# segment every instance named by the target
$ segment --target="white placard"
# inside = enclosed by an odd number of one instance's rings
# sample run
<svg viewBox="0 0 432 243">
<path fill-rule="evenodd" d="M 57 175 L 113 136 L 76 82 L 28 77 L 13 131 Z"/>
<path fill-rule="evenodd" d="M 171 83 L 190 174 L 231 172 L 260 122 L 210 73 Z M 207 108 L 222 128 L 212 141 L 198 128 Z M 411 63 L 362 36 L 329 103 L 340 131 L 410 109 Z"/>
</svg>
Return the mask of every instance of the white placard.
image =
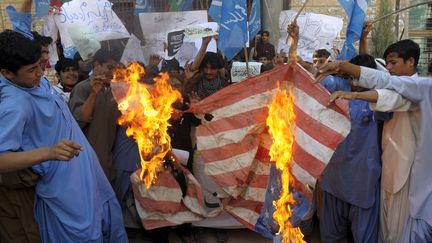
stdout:
<svg viewBox="0 0 432 243">
<path fill-rule="evenodd" d="M 248 77 L 247 72 L 246 63 L 244 62 L 233 62 L 231 70 L 231 78 L 232 82 L 239 82 L 247 78 Z M 258 62 L 249 62 L 249 75 L 252 77 L 260 74 L 262 63 Z"/>
<path fill-rule="evenodd" d="M 141 41 L 133 34 L 132 34 L 126 46 L 121 59 L 121 62 L 125 64 L 126 65 L 132 62 L 137 61 L 143 63 L 145 62 L 144 55 L 141 46 Z"/>
<path fill-rule="evenodd" d="M 141 27 L 143 32 L 145 45 L 143 48 L 145 54 L 146 64 L 150 55 L 156 54 L 169 59 L 164 51 L 164 43 L 167 43 L 167 34 L 173 30 L 179 30 L 184 29 L 188 26 L 207 22 L 207 11 L 185 11 L 181 12 L 160 12 L 140 13 L 139 16 Z M 184 63 L 180 62 L 184 58 L 179 58 L 175 55 L 183 67 Z M 182 52 L 181 48 L 178 53 Z"/>
<path fill-rule="evenodd" d="M 297 19 L 297 23 L 299 27 L 299 39 L 297 51 L 298 54 L 303 60 L 312 62 L 313 51 L 320 49 L 326 49 L 330 50 L 333 46 L 333 42 L 337 36 L 338 37 L 343 26 L 343 22 L 342 18 L 318 14 L 302 12 Z M 287 35 L 287 26 L 294 18 L 298 11 L 290 10 L 280 12 L 279 24 L 280 34 L 281 37 L 278 42 L 278 52 L 282 51 L 288 54 L 290 45 L 285 43 Z"/>
<path fill-rule="evenodd" d="M 88 26 L 90 30 L 94 33 L 97 41 L 111 40 L 113 39 L 128 38 L 130 35 L 121 21 L 112 9 L 112 4 L 106 0 L 73 0 L 62 5 L 60 13 L 55 15 L 54 18 L 60 32 L 62 42 L 64 49 L 69 49 L 73 47 L 73 42 L 69 34 L 69 28 L 76 26 Z"/>
<path fill-rule="evenodd" d="M 199 39 L 205 37 L 218 35 L 218 32 L 209 27 L 205 27 L 201 25 L 194 25 L 185 28 L 184 33 L 189 39 L 194 40 Z"/>
<path fill-rule="evenodd" d="M 93 57 L 97 50 L 98 51 L 101 47 L 100 42 L 96 39 L 96 35 L 93 31 L 91 27 L 87 26 L 75 25 L 69 27 L 68 31 L 73 43 L 80 55 L 83 60 L 85 61 Z"/>
<path fill-rule="evenodd" d="M 58 38 L 58 31 L 59 31 L 53 17 L 53 15 L 48 15 L 44 17 L 44 20 L 43 35 L 51 37 L 53 41 L 52 42 L 48 47 L 49 53 L 49 62 L 51 67 L 54 67 L 57 62 L 59 59 L 58 55 L 56 42 Z"/>
</svg>

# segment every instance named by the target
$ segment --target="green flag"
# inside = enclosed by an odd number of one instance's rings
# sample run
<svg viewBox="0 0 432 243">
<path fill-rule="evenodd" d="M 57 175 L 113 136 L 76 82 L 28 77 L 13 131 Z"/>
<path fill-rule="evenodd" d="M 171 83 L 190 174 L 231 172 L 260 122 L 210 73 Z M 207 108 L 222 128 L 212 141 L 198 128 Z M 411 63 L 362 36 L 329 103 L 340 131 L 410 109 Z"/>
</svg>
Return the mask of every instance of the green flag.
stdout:
<svg viewBox="0 0 432 243">
<path fill-rule="evenodd" d="M 170 11 L 172 12 L 176 12 L 180 10 L 176 0 L 169 0 Z"/>
</svg>

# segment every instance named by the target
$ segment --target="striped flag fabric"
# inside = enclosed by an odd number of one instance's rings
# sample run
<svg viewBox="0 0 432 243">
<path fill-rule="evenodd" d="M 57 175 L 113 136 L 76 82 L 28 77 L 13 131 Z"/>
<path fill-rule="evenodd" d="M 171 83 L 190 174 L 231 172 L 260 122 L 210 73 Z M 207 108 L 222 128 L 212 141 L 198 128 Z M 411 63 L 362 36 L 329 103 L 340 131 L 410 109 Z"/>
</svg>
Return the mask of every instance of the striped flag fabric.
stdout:
<svg viewBox="0 0 432 243">
<path fill-rule="evenodd" d="M 157 177 L 155 184 L 148 189 L 140 179 L 140 170 L 135 171 L 131 176 L 132 187 L 135 200 L 135 204 L 142 223 L 145 229 L 149 230 L 169 226 L 173 226 L 202 220 L 210 216 L 204 208 L 204 201 L 202 195 L 202 189 L 195 177 L 185 168 L 180 165 L 180 170 L 184 173 L 187 187 L 186 191 L 186 195 L 182 195 L 182 191 L 179 184 L 168 170 L 159 171 Z"/>
<path fill-rule="evenodd" d="M 266 192 L 269 188 L 270 174 L 272 164 L 268 154 L 272 140 L 267 131 L 265 122 L 268 111 L 267 107 L 277 90 L 278 81 L 286 81 L 292 83 L 295 89 L 296 135 L 296 142 L 294 146 L 294 164 L 292 169 L 294 176 L 294 189 L 301 194 L 310 202 L 312 197 L 307 185 L 313 186 L 328 162 L 339 143 L 346 137 L 350 129 L 347 102 L 329 104 L 329 93 L 319 84 L 313 84 L 313 78 L 300 65 L 290 66 L 286 65 L 227 87 L 191 107 L 191 111 L 198 115 L 211 114 L 212 119 L 208 121 L 202 117 L 202 124 L 197 129 L 197 146 L 200 154 L 205 161 L 204 172 L 223 189 L 222 202 L 225 210 L 247 227 L 269 237 L 269 232 L 265 232 L 265 227 L 257 227 L 261 217 L 272 217 L 263 208 L 266 198 Z"/>
</svg>

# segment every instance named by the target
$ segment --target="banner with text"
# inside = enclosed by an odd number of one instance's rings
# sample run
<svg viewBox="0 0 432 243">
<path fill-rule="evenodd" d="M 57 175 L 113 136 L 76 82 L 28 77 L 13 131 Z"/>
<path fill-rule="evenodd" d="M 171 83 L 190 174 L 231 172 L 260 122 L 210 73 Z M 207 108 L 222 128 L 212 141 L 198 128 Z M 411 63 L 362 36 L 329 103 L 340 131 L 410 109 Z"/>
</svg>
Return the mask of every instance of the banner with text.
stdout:
<svg viewBox="0 0 432 243">
<path fill-rule="evenodd" d="M 98 41 L 126 38 L 130 36 L 126 28 L 112 9 L 112 3 L 106 0 L 73 0 L 62 5 L 60 13 L 54 16 L 56 24 L 57 24 L 66 56 L 68 55 L 70 50 L 74 49 L 74 44 L 69 33 L 69 28 L 79 26 L 87 26 L 93 32 L 96 39 Z"/>
<path fill-rule="evenodd" d="M 339 36 L 343 26 L 343 22 L 342 18 L 312 13 L 302 12 L 297 19 L 297 23 L 299 27 L 299 39 L 297 51 L 298 55 L 305 61 L 312 62 L 313 51 L 320 49 L 326 49 L 330 50 L 333 46 L 334 39 Z M 288 54 L 290 45 L 285 43 L 287 36 L 287 26 L 294 18 L 298 11 L 290 10 L 280 12 L 279 22 L 280 36 L 278 43 L 278 52 L 282 51 Z"/>
</svg>

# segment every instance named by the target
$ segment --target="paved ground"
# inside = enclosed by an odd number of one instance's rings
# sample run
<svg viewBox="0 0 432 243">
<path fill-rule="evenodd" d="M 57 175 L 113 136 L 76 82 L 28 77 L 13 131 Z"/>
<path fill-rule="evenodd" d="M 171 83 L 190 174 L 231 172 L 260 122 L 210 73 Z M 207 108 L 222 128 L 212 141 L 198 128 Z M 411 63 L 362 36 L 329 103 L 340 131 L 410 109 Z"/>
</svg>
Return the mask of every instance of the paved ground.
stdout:
<svg viewBox="0 0 432 243">
<path fill-rule="evenodd" d="M 272 240 L 266 239 L 254 232 L 246 229 L 237 229 L 233 230 L 225 230 L 228 235 L 228 239 L 227 243 L 272 243 Z M 202 239 L 199 243 L 216 243 L 215 229 L 203 228 L 202 229 L 204 232 Z M 129 242 L 132 243 L 151 243 L 151 240 L 145 237 L 139 237 L 138 235 L 137 239 L 130 239 Z M 170 243 L 182 243 L 179 237 L 173 232 L 170 235 Z M 310 243 L 320 243 L 318 232 L 315 232 L 313 237 Z"/>
</svg>

